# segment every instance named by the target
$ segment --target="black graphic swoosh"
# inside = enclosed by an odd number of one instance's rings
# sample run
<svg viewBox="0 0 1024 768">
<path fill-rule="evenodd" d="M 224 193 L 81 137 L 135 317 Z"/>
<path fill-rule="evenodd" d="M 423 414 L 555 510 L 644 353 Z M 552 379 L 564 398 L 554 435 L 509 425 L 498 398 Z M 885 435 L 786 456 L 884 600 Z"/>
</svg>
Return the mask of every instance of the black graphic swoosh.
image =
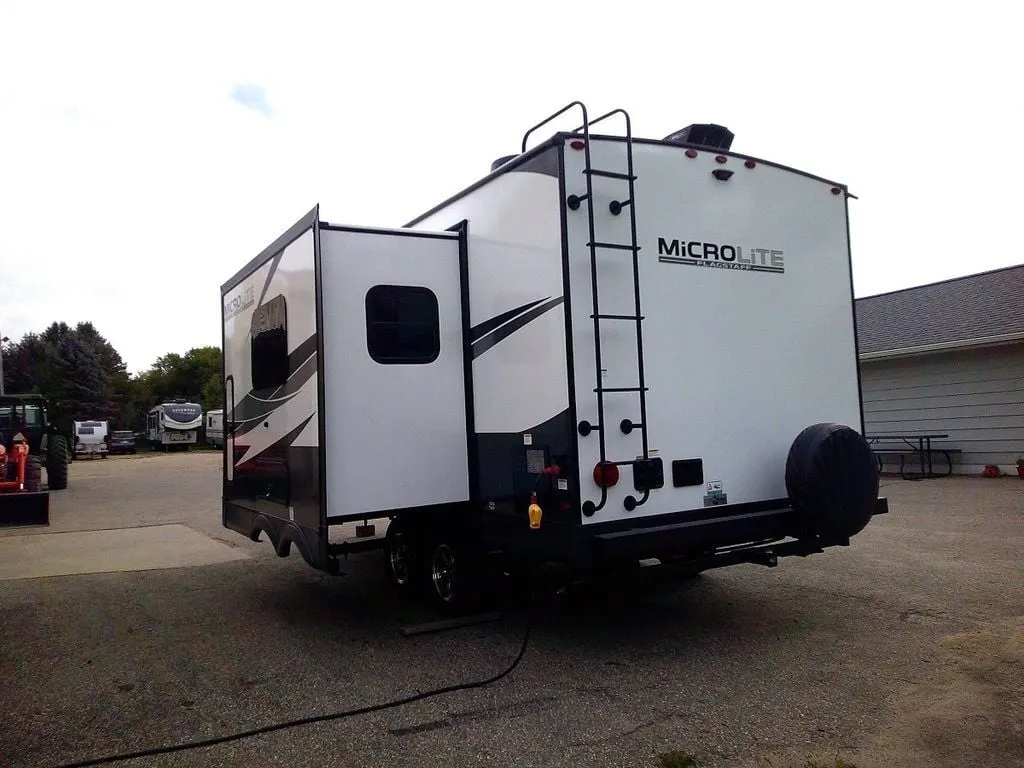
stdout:
<svg viewBox="0 0 1024 768">
<path fill-rule="evenodd" d="M 470 330 L 470 336 L 471 340 L 476 341 L 518 315 L 536 306 L 550 297 L 543 298 L 528 303 L 502 313 L 481 323 Z"/>
<path fill-rule="evenodd" d="M 283 449 L 290 447 L 291 443 L 297 438 L 316 414 L 315 411 L 295 428 L 279 439 L 256 454 L 247 459 L 246 463 L 252 462 L 259 457 L 271 451 L 278 452 Z M 240 460 L 250 446 L 236 446 L 233 458 L 236 468 L 236 475 L 238 472 Z"/>
<path fill-rule="evenodd" d="M 557 297 L 548 300 L 499 327 L 492 332 L 480 338 L 472 343 L 472 357 L 475 359 L 504 339 L 553 308 L 563 303 L 565 297 Z"/>
</svg>

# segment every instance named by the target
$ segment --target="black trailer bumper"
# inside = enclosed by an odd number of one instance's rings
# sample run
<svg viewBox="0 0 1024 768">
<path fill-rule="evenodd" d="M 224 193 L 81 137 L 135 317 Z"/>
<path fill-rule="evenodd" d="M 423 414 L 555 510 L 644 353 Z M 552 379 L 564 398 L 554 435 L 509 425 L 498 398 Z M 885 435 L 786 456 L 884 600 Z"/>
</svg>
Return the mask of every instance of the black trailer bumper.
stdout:
<svg viewBox="0 0 1024 768">
<path fill-rule="evenodd" d="M 792 546 L 772 548 L 780 556 L 818 552 L 827 546 L 846 545 L 848 541 L 821 542 L 806 533 L 799 517 L 784 499 L 748 504 L 722 506 L 603 524 L 582 525 L 564 522 L 545 522 L 540 531 L 529 531 L 525 515 L 499 514 L 483 525 L 485 542 L 492 547 L 525 553 L 532 552 L 546 559 L 585 569 L 650 558 L 703 561 L 710 557 L 720 560 L 725 550 L 745 550 L 786 539 L 796 539 Z M 874 515 L 885 514 L 888 510 L 887 499 L 881 498 L 876 502 Z"/>
<path fill-rule="evenodd" d="M 34 492 L 19 491 L 0 494 L 0 526 L 5 527 L 40 525 L 49 525 L 49 493 L 45 491 Z"/>
<path fill-rule="evenodd" d="M 787 501 L 781 499 L 767 502 L 711 508 L 698 513 L 691 512 L 662 516 L 630 525 L 617 524 L 610 529 L 592 531 L 592 555 L 597 562 L 662 557 L 703 557 L 720 549 L 748 546 L 787 538 L 806 539 L 800 520 Z M 888 510 L 887 498 L 881 498 L 876 501 L 874 515 L 885 514 Z M 815 542 L 814 551 L 823 546 L 848 544 L 848 540 L 831 542 Z"/>
</svg>

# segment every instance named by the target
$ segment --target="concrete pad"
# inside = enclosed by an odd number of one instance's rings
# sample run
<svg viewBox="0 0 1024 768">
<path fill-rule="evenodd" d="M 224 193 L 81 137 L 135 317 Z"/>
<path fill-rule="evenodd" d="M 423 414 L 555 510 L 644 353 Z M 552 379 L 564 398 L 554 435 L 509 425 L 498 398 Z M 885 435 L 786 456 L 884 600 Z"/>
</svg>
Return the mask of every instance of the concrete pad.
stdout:
<svg viewBox="0 0 1024 768">
<path fill-rule="evenodd" d="M 12 536 L 0 538 L 0 581 L 58 576 L 187 567 L 213 564 L 248 559 L 247 554 L 203 535 L 184 525 L 172 524 L 107 530 Z"/>
</svg>

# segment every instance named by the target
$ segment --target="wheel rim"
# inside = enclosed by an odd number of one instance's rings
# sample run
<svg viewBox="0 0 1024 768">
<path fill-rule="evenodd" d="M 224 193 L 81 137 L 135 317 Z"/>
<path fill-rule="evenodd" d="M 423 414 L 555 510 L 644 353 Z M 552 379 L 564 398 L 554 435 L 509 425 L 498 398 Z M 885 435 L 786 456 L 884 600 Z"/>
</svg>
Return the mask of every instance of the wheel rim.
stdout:
<svg viewBox="0 0 1024 768">
<path fill-rule="evenodd" d="M 445 602 L 450 602 L 455 598 L 456 580 L 456 560 L 454 551 L 447 544 L 440 544 L 434 551 L 431 567 L 431 575 L 434 588 L 439 598 Z"/>
<path fill-rule="evenodd" d="M 390 549 L 390 564 L 392 573 L 396 583 L 400 586 L 406 586 L 410 580 L 409 550 L 407 545 L 403 543 L 398 543 Z"/>
</svg>

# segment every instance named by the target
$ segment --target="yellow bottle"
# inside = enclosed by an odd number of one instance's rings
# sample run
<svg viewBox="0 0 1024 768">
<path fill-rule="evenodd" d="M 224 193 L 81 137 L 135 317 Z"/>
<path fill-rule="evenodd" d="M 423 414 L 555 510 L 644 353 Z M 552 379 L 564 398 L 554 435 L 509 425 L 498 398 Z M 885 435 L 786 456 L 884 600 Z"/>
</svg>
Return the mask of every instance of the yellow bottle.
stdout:
<svg viewBox="0 0 1024 768">
<path fill-rule="evenodd" d="M 536 492 L 531 494 L 531 501 L 528 512 L 529 514 L 529 518 L 530 528 L 535 530 L 540 528 L 543 511 L 537 502 L 537 497 Z"/>
</svg>

